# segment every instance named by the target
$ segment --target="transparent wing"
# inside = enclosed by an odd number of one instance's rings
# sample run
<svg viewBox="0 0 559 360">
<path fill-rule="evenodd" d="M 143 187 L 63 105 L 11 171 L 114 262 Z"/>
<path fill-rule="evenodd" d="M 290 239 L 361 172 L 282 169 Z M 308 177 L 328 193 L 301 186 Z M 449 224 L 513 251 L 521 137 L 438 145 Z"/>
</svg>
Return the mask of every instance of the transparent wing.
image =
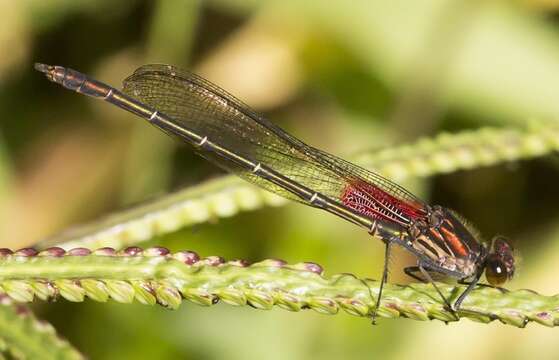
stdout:
<svg viewBox="0 0 559 360">
<path fill-rule="evenodd" d="M 379 189 L 397 201 L 420 209 L 425 205 L 416 197 L 401 187 L 379 175 L 305 144 L 287 133 L 267 120 L 230 94 L 199 76 L 168 65 L 145 65 L 138 69 L 124 81 L 124 92 L 151 106 L 170 117 L 179 124 L 244 157 L 263 164 L 291 179 L 342 204 L 342 198 L 349 186 L 362 183 Z M 247 180 L 280 195 L 294 200 L 301 201 L 298 197 L 271 182 L 241 168 L 226 159 L 209 152 L 199 151 L 200 155 Z"/>
</svg>

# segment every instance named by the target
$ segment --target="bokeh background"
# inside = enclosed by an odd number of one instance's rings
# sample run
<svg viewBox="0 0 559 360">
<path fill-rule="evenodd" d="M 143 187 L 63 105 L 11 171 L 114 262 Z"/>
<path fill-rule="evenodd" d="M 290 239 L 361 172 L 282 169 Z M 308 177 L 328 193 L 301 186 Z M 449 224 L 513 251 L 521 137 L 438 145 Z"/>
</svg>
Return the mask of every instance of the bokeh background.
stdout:
<svg viewBox="0 0 559 360">
<path fill-rule="evenodd" d="M 445 131 L 456 132 L 483 127 L 524 127 L 529 121 L 553 124 L 559 120 L 559 5 L 554 0 L 480 1 L 420 0 L 350 1 L 162 0 L 158 1 L 66 0 L 4 1 L 0 1 L 0 235 L 1 247 L 26 247 L 69 226 L 219 175 L 220 171 L 139 119 L 103 103 L 63 90 L 32 70 L 33 61 L 72 67 L 116 86 L 140 64 L 155 62 L 174 64 L 195 71 L 217 83 L 305 141 L 339 155 L 391 146 Z M 484 325 L 464 320 L 455 324 L 381 319 L 380 326 L 371 326 L 369 321 L 344 314 L 329 317 L 312 312 L 263 311 L 220 305 L 205 309 L 185 302 L 178 311 L 139 305 L 85 303 L 34 304 L 33 309 L 89 357 L 103 359 L 254 359 L 424 358 L 485 359 L 559 358 L 556 330 L 532 324 L 523 330 L 495 323 Z M 489 238 L 497 232 L 511 236 L 524 261 L 510 288 L 530 288 L 549 295 L 558 293 L 559 254 L 559 161 L 555 155 L 403 183 L 426 200 L 459 210 Z M 384 247 L 365 232 L 319 211 L 294 204 L 279 208 L 267 208 L 183 230 L 151 241 L 171 248 L 196 250 L 199 254 L 258 260 L 275 256 L 292 262 L 313 261 L 323 264 L 328 273 L 345 272 L 379 278 Z M 397 251 L 392 262 L 391 282 L 406 283 L 401 268 L 414 261 L 409 255 Z"/>
</svg>

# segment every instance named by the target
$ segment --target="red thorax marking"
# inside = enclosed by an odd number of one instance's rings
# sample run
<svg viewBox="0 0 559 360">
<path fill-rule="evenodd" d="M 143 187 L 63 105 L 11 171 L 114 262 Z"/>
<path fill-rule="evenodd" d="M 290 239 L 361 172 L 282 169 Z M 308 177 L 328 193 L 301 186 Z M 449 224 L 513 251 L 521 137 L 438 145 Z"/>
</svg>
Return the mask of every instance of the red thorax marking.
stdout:
<svg viewBox="0 0 559 360">
<path fill-rule="evenodd" d="M 461 240 L 457 237 L 455 233 L 452 232 L 444 227 L 441 226 L 439 229 L 444 237 L 450 245 L 453 251 L 459 255 L 465 257 L 467 254 L 467 250 Z"/>
</svg>

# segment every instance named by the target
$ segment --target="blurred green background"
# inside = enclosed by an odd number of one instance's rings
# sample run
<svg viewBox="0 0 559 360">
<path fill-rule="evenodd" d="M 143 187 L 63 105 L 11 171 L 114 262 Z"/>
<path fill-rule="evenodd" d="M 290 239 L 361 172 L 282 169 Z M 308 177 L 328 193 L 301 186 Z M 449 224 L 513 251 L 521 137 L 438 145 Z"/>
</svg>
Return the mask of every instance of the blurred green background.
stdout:
<svg viewBox="0 0 559 360">
<path fill-rule="evenodd" d="M 495 1 L 268 1 L 246 0 L 188 1 L 28 0 L 0 2 L 0 170 L 0 246 L 17 248 L 27 246 L 66 227 L 203 180 L 219 176 L 221 172 L 141 120 L 108 105 L 71 93 L 49 82 L 31 68 L 35 61 L 72 67 L 116 86 L 139 65 L 151 62 L 169 63 L 196 71 L 245 101 L 304 141 L 342 156 L 358 151 L 378 149 L 446 131 L 453 132 L 485 126 L 522 127 L 530 121 L 555 123 L 559 118 L 559 5 L 553 0 Z M 34 304 L 36 312 L 89 357 L 103 359 L 179 358 L 184 359 L 340 359 L 398 359 L 423 358 L 482 359 L 559 358 L 555 330 L 532 325 L 520 330 L 495 323 L 483 325 L 464 320 L 455 324 L 381 319 L 379 326 L 371 326 L 369 321 L 344 314 L 329 317 L 312 312 L 261 311 L 224 305 L 203 308 L 187 303 L 174 313 L 156 306 L 82 303 Z M 487 239 L 497 233 L 509 235 L 523 256 L 523 263 L 510 288 L 530 288 L 549 295 L 557 293 L 559 266 L 559 163 L 555 155 L 526 162 L 519 162 L 403 183 L 424 199 L 456 209 L 477 226 Z M 320 211 L 293 204 L 282 208 L 269 208 L 190 228 L 151 241 L 171 248 L 254 261 L 276 256 L 290 262 L 314 261 L 323 265 L 328 273 L 345 272 L 379 278 L 384 248 L 364 231 Z M 399 250 L 392 260 L 391 282 L 406 283 L 402 268 L 414 259 Z"/>
</svg>

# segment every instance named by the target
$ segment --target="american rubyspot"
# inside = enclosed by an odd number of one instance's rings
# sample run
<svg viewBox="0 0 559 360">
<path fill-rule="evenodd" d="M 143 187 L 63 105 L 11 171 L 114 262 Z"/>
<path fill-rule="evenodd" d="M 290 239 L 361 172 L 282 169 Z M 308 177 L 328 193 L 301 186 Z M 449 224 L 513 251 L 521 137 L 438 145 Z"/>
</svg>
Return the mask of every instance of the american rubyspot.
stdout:
<svg viewBox="0 0 559 360">
<path fill-rule="evenodd" d="M 273 124 L 221 88 L 190 72 L 186 72 L 169 65 L 146 65 L 139 68 L 125 80 L 122 92 L 72 69 L 36 63 L 35 69 L 46 74 L 48 79 L 76 92 L 101 99 L 146 119 L 156 127 L 191 144 L 197 153 L 221 167 L 236 174 L 246 180 L 287 198 L 327 211 L 365 228 L 385 242 L 385 263 L 375 309 L 372 315 L 374 321 L 381 300 L 383 286 L 387 279 L 390 250 L 393 244 L 400 245 L 417 257 L 417 265 L 404 269 L 409 276 L 432 284 L 450 311 L 457 311 L 468 294 L 476 285 L 484 272 L 489 283 L 494 286 L 500 285 L 514 276 L 515 264 L 512 247 L 501 237 L 495 237 L 489 245 L 480 241 L 476 232 L 458 215 L 451 210 L 437 205 L 428 205 L 403 188 L 383 177 L 304 143 Z M 468 285 L 452 305 L 439 289 L 430 274 L 434 273 L 453 278 Z"/>
</svg>

